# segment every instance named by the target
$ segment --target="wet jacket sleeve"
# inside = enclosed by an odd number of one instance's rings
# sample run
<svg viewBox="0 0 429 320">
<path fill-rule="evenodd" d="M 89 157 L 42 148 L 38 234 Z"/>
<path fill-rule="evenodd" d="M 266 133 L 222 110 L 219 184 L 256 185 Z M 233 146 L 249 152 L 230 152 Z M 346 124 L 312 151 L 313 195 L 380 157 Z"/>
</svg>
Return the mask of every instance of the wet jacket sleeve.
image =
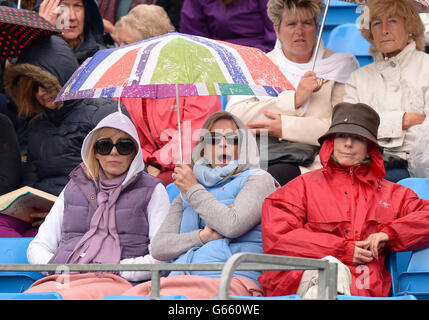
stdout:
<svg viewBox="0 0 429 320">
<path fill-rule="evenodd" d="M 421 199 L 411 190 L 398 185 L 398 189 L 392 194 L 392 199 L 400 199 L 400 201 L 394 203 L 398 212 L 397 219 L 388 223 L 379 226 L 378 231 L 387 233 L 389 236 L 389 240 L 387 244 L 390 249 L 394 251 L 400 251 L 417 250 L 429 246 L 429 201 Z"/>
<path fill-rule="evenodd" d="M 300 176 L 274 193 L 265 200 L 262 209 L 262 232 L 264 252 L 269 254 L 273 254 L 309 258 L 322 258 L 329 255 L 336 257 L 344 263 L 351 264 L 353 259 L 354 247 L 354 242 L 332 234 L 309 229 L 306 225 L 306 221 L 307 203 L 305 190 L 306 186 L 304 181 Z"/>
</svg>

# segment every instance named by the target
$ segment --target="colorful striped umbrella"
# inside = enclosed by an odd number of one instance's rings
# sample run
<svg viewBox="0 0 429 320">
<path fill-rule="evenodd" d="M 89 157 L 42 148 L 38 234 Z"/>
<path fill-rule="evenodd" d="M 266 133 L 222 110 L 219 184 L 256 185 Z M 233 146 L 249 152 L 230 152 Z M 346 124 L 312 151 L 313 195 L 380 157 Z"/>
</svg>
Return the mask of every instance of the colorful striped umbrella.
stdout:
<svg viewBox="0 0 429 320">
<path fill-rule="evenodd" d="M 119 97 L 157 98 L 176 97 L 178 106 L 180 96 L 235 95 L 277 96 L 282 90 L 294 90 L 292 85 L 275 65 L 260 49 L 242 46 L 206 38 L 178 33 L 169 33 L 161 36 L 152 38 L 122 47 L 98 51 L 93 57 L 85 61 L 64 86 L 58 95 L 56 101 L 87 98 L 110 97 Z M 182 160 L 181 134 L 179 134 L 180 157 Z M 181 133 L 179 108 L 177 108 L 179 129 Z"/>
<path fill-rule="evenodd" d="M 155 98 L 176 97 L 176 84 L 179 96 L 230 95 L 241 95 L 276 96 L 285 89 L 294 90 L 293 86 L 267 56 L 260 49 L 236 45 L 202 37 L 176 33 L 171 33 L 122 47 L 98 51 L 92 58 L 85 61 L 69 80 L 57 97 L 57 101 L 73 99 L 105 97 L 128 97 Z"/>
</svg>

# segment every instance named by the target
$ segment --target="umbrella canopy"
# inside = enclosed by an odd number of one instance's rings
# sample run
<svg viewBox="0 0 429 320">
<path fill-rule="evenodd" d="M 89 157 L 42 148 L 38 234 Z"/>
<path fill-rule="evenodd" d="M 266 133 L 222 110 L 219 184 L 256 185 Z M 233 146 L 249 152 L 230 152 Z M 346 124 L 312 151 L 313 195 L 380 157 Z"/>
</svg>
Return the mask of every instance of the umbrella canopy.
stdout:
<svg viewBox="0 0 429 320">
<path fill-rule="evenodd" d="M 93 57 L 86 60 L 63 87 L 55 101 L 87 98 L 112 97 L 161 98 L 176 97 L 178 123 L 180 160 L 183 160 L 179 100 L 179 96 L 236 95 L 276 96 L 285 89 L 294 90 L 292 85 L 275 65 L 260 49 L 242 46 L 206 38 L 178 33 L 169 33 L 164 35 L 145 40 L 119 48 L 100 50 Z"/>
<path fill-rule="evenodd" d="M 418 11 L 418 12 L 422 13 L 429 12 L 429 1 L 427 0 L 412 0 L 414 3 Z M 365 5 L 367 4 L 367 0 L 341 0 L 339 1 L 350 2 L 361 5 Z"/>
<path fill-rule="evenodd" d="M 85 61 L 69 80 L 57 97 L 57 101 L 72 99 L 107 97 L 126 97 L 159 98 L 183 96 L 226 95 L 240 95 L 277 96 L 281 91 L 294 89 L 291 84 L 274 64 L 261 50 L 206 38 L 178 33 L 171 33 L 153 38 L 122 47 L 98 51 L 93 57 Z"/>
<path fill-rule="evenodd" d="M 5 6 L 0 6 L 0 58 L 13 57 L 11 58 L 18 57 L 21 53 L 24 47 L 37 38 L 60 33 L 56 28 L 44 19 L 39 16 L 37 12 L 24 9 L 18 9 Z"/>
</svg>

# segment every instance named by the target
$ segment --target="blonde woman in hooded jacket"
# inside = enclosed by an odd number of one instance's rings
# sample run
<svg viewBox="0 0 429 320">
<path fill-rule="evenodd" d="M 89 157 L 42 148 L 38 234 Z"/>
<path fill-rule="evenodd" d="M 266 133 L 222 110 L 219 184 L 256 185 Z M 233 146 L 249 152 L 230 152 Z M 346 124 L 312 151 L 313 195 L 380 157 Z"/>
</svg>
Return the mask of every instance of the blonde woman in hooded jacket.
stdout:
<svg viewBox="0 0 429 320">
<path fill-rule="evenodd" d="M 152 239 L 168 212 L 170 205 L 167 192 L 160 180 L 144 172 L 144 164 L 136 130 L 130 119 L 117 111 L 101 120 L 97 127 L 88 134 L 83 142 L 82 153 L 83 163 L 74 169 L 70 175 L 71 179 L 59 196 L 34 240 L 30 243 L 27 253 L 30 264 L 88 264 L 92 263 L 109 264 L 144 264 L 160 262 L 151 256 L 151 245 Z M 150 279 L 151 274 L 148 270 L 139 272 L 122 272 L 118 275 L 110 273 L 90 273 L 48 276 L 34 283 L 27 292 L 58 292 L 66 299 L 98 299 L 108 295 L 120 294 L 134 284 Z"/>
</svg>

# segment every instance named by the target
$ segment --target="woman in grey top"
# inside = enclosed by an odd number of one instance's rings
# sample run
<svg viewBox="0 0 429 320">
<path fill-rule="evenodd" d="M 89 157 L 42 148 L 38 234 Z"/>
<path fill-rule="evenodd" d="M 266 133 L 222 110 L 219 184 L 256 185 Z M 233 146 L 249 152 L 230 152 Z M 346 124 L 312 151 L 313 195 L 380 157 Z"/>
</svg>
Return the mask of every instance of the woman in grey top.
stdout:
<svg viewBox="0 0 429 320">
<path fill-rule="evenodd" d="M 152 255 L 158 259 L 170 260 L 174 263 L 225 263 L 232 254 L 239 252 L 263 253 L 260 226 L 263 199 L 276 190 L 278 185 L 271 175 L 259 168 L 259 152 L 253 135 L 238 118 L 225 111 L 219 111 L 209 117 L 200 132 L 200 138 L 194 147 L 192 154 L 192 168 L 185 164 L 177 164 L 173 177 L 181 193 L 173 202 L 168 215 L 161 226 L 152 243 Z M 180 272 L 176 271 L 161 279 L 161 297 L 181 294 L 190 299 L 211 299 L 218 295 L 220 271 L 204 271 Z M 243 295 L 262 295 L 257 281 L 260 271 L 236 271 L 233 276 L 230 294 Z M 151 283 L 147 282 L 134 287 L 126 291 L 123 295 L 150 295 Z"/>
</svg>

